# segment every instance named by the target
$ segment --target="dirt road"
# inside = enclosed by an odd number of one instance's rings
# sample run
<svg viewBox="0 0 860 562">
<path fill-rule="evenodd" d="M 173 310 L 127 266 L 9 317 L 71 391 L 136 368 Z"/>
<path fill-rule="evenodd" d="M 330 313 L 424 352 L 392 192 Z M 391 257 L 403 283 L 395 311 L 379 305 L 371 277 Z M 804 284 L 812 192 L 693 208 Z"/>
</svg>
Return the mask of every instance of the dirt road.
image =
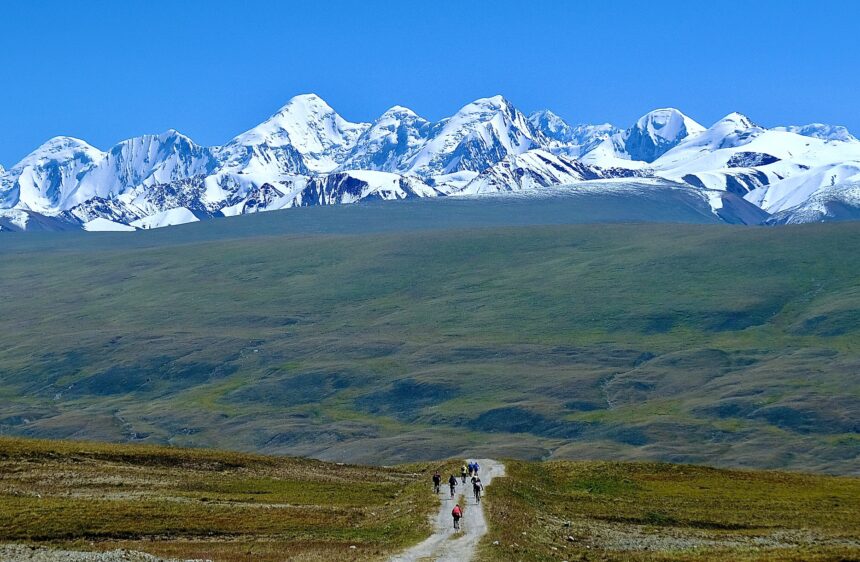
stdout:
<svg viewBox="0 0 860 562">
<path fill-rule="evenodd" d="M 392 558 L 390 562 L 416 562 L 420 561 L 463 562 L 471 560 L 474 554 L 476 546 L 488 529 L 482 506 L 476 503 L 472 494 L 472 488 L 469 480 L 464 487 L 458 477 L 458 487 L 454 501 L 450 497 L 447 483 L 443 482 L 441 497 L 442 501 L 439 511 L 434 520 L 434 532 L 429 538 L 408 550 Z M 477 459 L 481 468 L 479 475 L 486 489 L 494 478 L 504 476 L 505 472 L 504 465 L 491 459 Z M 460 505 L 465 507 L 464 515 L 461 521 L 461 531 L 454 532 L 451 513 L 455 500 L 460 501 Z M 443 481 L 448 479 L 443 476 Z"/>
</svg>

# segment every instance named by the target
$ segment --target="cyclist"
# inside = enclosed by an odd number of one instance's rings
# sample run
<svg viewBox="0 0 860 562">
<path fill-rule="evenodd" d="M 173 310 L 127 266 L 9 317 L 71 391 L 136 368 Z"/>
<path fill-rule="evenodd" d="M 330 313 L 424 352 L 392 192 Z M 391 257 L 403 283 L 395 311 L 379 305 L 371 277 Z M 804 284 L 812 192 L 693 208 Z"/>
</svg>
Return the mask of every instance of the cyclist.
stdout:
<svg viewBox="0 0 860 562">
<path fill-rule="evenodd" d="M 483 490 L 483 486 L 480 478 L 473 478 L 473 491 L 476 503 L 480 503 L 481 499 L 481 495 Z"/>
<path fill-rule="evenodd" d="M 451 498 L 454 498 L 457 481 L 456 477 L 452 474 L 451 474 L 448 482 L 450 488 Z"/>
<path fill-rule="evenodd" d="M 453 522 L 454 530 L 457 531 L 460 529 L 460 520 L 463 514 L 460 505 L 456 504 L 452 511 Z"/>
<path fill-rule="evenodd" d="M 437 469 L 434 474 L 432 478 L 434 488 L 434 492 L 438 494 L 440 491 L 441 480 L 441 476 Z"/>
</svg>

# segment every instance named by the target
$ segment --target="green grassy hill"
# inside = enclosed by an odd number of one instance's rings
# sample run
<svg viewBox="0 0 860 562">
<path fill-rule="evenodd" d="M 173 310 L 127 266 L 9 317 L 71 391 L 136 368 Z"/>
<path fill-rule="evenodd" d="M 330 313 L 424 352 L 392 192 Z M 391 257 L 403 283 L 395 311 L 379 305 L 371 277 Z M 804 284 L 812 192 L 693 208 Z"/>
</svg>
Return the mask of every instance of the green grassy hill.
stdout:
<svg viewBox="0 0 860 562">
<path fill-rule="evenodd" d="M 0 438 L 0 543 L 20 543 L 78 550 L 108 550 L 128 548 L 171 558 L 223 560 L 330 560 L 341 559 L 380 560 L 431 533 L 428 517 L 439 505 L 427 483 L 429 464 L 384 468 L 332 464 L 302 459 L 269 457 L 220 451 Z"/>
<path fill-rule="evenodd" d="M 494 481 L 485 501 L 490 529 L 481 544 L 478 560 L 549 561 L 553 560 L 648 561 L 843 561 L 860 559 L 860 481 L 856 478 L 819 476 L 792 473 L 724 470 L 698 466 L 644 463 L 577 462 L 558 461 L 545 463 L 511 462 L 507 464 L 508 477 Z"/>
<path fill-rule="evenodd" d="M 524 458 L 645 459 L 744 467 L 788 468 L 857 474 L 860 449 L 860 284 L 860 223 L 752 229 L 714 225 L 596 224 L 321 234 L 310 228 L 303 232 L 257 234 L 212 222 L 174 231 L 128 235 L 6 237 L 0 256 L 0 432 L 14 435 L 220 447 L 373 463 L 391 463 L 469 454 Z"/>
<path fill-rule="evenodd" d="M 381 468 L 221 451 L 136 445 L 0 438 L 0 559 L 9 543 L 54 549 L 109 551 L 122 548 L 178 559 L 241 560 L 381 560 L 426 538 L 432 530 L 427 518 L 440 504 L 430 489 L 430 474 L 438 467 L 446 474 L 462 461 L 446 461 Z M 860 479 L 795 473 L 725 470 L 690 465 L 608 462 L 542 462 L 506 461 L 507 476 L 494 479 L 483 500 L 490 531 L 479 544 L 478 560 L 633 560 L 642 561 L 793 560 L 860 560 Z"/>
</svg>

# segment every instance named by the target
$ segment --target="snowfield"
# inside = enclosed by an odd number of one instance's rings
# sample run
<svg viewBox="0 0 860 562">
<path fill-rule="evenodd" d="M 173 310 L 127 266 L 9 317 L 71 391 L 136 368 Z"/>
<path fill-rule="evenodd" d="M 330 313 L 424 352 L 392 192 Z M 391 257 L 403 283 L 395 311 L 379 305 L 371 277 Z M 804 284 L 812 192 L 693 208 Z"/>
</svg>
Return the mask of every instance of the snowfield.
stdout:
<svg viewBox="0 0 860 562">
<path fill-rule="evenodd" d="M 434 123 L 401 106 L 394 106 L 372 123 L 348 122 L 316 94 L 296 96 L 272 116 L 222 146 L 202 147 L 175 130 L 128 139 L 104 152 L 72 136 L 52 138 L 9 169 L 0 168 L 0 231 L 82 229 L 90 231 L 157 228 L 218 217 L 313 205 L 349 204 L 363 201 L 454 196 L 551 194 L 554 187 L 594 182 L 602 190 L 612 178 L 652 178 L 680 186 L 706 201 L 716 216 L 771 223 L 853 219 L 860 215 L 860 141 L 842 126 L 816 123 L 765 128 L 740 113 L 732 113 L 707 128 L 674 108 L 657 109 L 644 115 L 626 130 L 607 124 L 570 124 L 547 109 L 526 116 L 502 96 L 485 97 L 465 105 L 452 116 Z"/>
</svg>

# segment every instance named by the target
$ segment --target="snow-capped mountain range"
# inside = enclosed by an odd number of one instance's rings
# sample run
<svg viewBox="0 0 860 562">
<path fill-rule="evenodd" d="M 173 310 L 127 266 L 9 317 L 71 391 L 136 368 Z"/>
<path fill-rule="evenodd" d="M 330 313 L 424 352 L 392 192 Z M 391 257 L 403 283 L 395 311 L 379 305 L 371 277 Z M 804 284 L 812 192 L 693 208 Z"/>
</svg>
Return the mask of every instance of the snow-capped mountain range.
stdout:
<svg viewBox="0 0 860 562">
<path fill-rule="evenodd" d="M 175 130 L 125 140 L 105 152 L 71 136 L 51 139 L 6 171 L 0 166 L 0 230 L 60 229 L 123 230 L 160 227 L 210 218 L 301 206 L 352 203 L 369 199 L 390 200 L 418 197 L 460 197 L 517 192 L 539 195 L 547 187 L 583 182 L 597 189 L 611 190 L 622 177 L 646 190 L 658 180 L 698 192 L 723 220 L 726 200 L 736 210 L 745 205 L 744 217 L 766 217 L 772 224 L 860 218 L 860 142 L 843 127 L 819 124 L 765 128 L 734 112 L 707 128 L 672 107 L 650 111 L 625 130 L 609 124 L 571 125 L 547 109 L 526 116 L 501 95 L 469 102 L 452 116 L 433 123 L 404 107 L 394 106 L 372 123 L 349 123 L 316 94 L 295 96 L 269 119 L 220 146 L 202 147 Z"/>
</svg>

